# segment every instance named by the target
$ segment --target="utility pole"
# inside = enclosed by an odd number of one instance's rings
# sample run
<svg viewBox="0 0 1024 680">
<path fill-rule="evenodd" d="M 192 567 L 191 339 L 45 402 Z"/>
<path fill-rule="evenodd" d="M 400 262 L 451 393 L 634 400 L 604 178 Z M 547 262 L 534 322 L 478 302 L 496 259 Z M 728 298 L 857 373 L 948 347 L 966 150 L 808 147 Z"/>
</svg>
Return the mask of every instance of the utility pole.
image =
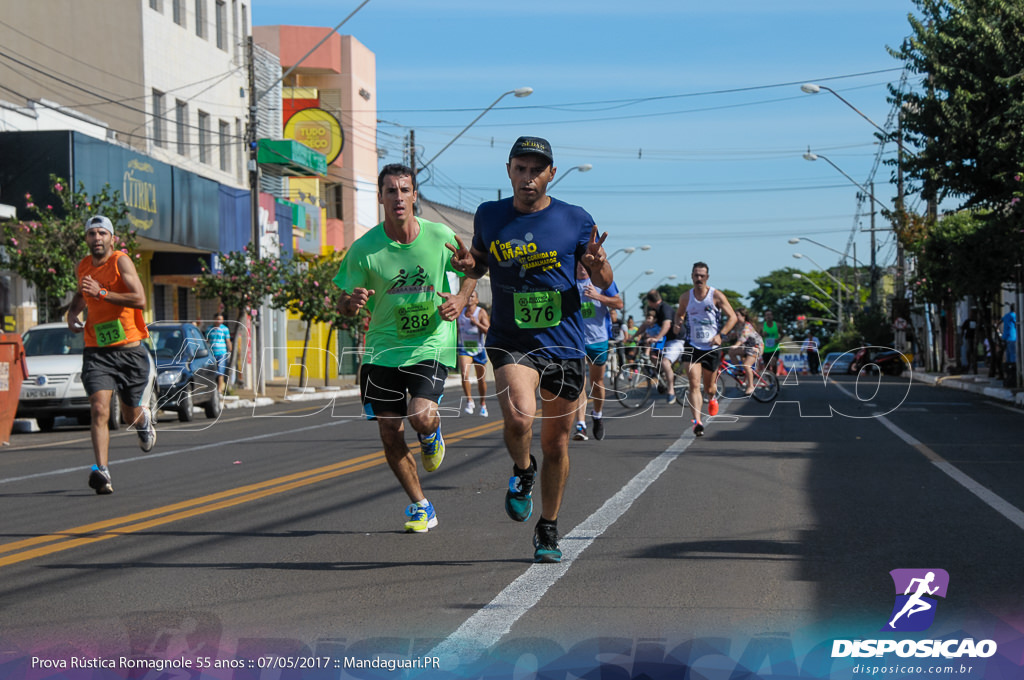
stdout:
<svg viewBox="0 0 1024 680">
<path fill-rule="evenodd" d="M 249 159 L 248 163 L 250 196 L 251 228 L 254 260 L 261 258 L 261 233 L 259 215 L 259 168 L 257 160 L 257 109 L 258 101 L 255 78 L 254 49 L 254 42 L 251 34 L 247 39 L 246 55 L 248 72 L 249 108 L 246 141 Z M 253 327 L 253 349 L 254 387 L 257 395 L 265 395 L 265 378 L 260 364 L 262 345 L 260 340 L 261 318 L 259 306 L 252 317 Z"/>
<path fill-rule="evenodd" d="M 876 263 L 876 232 L 875 217 L 876 213 L 874 205 L 874 181 L 869 184 L 870 190 L 871 205 L 870 222 L 870 277 L 869 281 L 870 287 L 870 304 L 873 311 L 877 305 L 877 291 L 878 273 Z"/>
<path fill-rule="evenodd" d="M 416 167 L 416 158 L 415 135 L 415 130 L 410 130 L 409 137 L 409 165 L 413 172 L 413 177 L 416 177 L 417 170 Z"/>
</svg>

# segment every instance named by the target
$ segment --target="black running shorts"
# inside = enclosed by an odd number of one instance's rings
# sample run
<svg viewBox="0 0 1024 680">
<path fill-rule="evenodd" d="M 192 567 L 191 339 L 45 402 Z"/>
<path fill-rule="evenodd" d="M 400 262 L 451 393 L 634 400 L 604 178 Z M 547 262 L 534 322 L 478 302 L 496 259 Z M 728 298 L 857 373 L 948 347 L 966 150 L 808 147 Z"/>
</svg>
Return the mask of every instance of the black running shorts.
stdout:
<svg viewBox="0 0 1024 680">
<path fill-rule="evenodd" d="M 117 391 L 123 403 L 133 406 L 141 406 L 150 380 L 153 363 L 147 349 L 142 344 L 132 347 L 84 348 L 83 361 L 82 381 L 88 395 L 105 390 Z"/>
<path fill-rule="evenodd" d="M 487 347 L 488 356 L 495 371 L 506 365 L 519 364 L 530 367 L 540 374 L 540 387 L 558 397 L 571 401 L 578 399 L 585 386 L 586 367 L 584 351 L 580 351 L 580 358 L 568 359 L 548 358 L 535 353 L 528 353 L 496 347 Z"/>
<path fill-rule="evenodd" d="M 363 364 L 360 370 L 360 392 L 364 409 L 370 418 L 382 415 L 397 415 L 403 417 L 407 415 L 407 398 L 423 398 L 438 403 L 441 398 L 448 373 L 448 368 L 436 361 L 431 360 L 408 366 L 390 367 L 371 364 Z"/>
</svg>

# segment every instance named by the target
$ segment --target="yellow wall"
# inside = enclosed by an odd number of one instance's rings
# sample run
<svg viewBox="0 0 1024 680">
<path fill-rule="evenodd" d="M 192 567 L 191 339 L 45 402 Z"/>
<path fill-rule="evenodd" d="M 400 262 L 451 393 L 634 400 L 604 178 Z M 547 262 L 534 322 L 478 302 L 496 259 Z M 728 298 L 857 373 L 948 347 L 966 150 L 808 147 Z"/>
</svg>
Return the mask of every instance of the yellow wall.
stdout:
<svg viewBox="0 0 1024 680">
<path fill-rule="evenodd" d="M 324 350 L 330 328 L 329 324 L 317 323 L 311 329 L 306 362 L 308 383 L 314 386 L 323 385 L 325 356 Z M 288 376 L 295 385 L 300 377 L 300 368 L 306 325 L 295 313 L 287 312 L 287 338 Z M 337 373 L 337 357 L 331 355 L 328 359 L 329 367 L 329 377 L 336 385 Z M 331 354 L 337 355 L 337 336 L 335 332 L 331 337 Z"/>
</svg>

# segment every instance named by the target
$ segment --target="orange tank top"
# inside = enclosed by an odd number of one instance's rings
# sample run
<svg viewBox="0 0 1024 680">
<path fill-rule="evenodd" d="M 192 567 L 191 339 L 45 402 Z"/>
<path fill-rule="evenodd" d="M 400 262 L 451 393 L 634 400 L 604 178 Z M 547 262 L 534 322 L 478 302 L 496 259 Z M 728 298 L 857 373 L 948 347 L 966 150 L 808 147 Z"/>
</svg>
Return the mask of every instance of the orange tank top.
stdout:
<svg viewBox="0 0 1024 680">
<path fill-rule="evenodd" d="M 86 347 L 111 347 L 140 341 L 149 336 L 141 310 L 110 303 L 100 297 L 86 296 L 87 318 L 84 337 Z M 88 275 L 109 291 L 124 293 L 131 292 L 122 277 L 117 264 L 121 257 L 128 257 L 124 252 L 114 251 L 113 255 L 105 262 L 98 266 L 93 265 L 91 256 L 87 256 L 79 263 L 77 272 L 79 280 Z"/>
</svg>

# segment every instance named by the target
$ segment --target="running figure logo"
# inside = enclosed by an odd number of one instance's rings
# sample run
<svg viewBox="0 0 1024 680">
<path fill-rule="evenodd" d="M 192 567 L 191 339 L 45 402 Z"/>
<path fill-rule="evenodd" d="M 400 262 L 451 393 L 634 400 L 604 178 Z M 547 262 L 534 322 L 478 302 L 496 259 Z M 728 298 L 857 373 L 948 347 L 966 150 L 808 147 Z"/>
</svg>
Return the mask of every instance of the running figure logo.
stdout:
<svg viewBox="0 0 1024 680">
<path fill-rule="evenodd" d="M 890 572 L 895 588 L 896 596 L 889 623 L 881 630 L 886 631 L 918 632 L 928 629 L 933 623 L 936 611 L 937 600 L 933 596 L 945 598 L 949 582 L 949 574 L 943 569 L 897 569 Z"/>
</svg>

